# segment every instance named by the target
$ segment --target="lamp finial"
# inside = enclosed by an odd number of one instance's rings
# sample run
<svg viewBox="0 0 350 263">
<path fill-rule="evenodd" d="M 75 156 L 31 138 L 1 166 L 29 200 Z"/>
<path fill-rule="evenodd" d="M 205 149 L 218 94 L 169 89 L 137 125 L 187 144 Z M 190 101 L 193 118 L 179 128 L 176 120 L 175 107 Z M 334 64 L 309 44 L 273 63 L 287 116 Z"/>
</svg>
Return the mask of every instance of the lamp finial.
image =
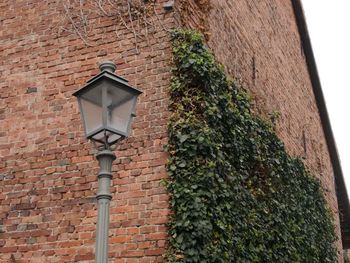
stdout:
<svg viewBox="0 0 350 263">
<path fill-rule="evenodd" d="M 103 61 L 100 65 L 99 67 L 102 73 L 102 71 L 107 71 L 113 73 L 114 73 L 116 69 L 116 65 L 111 61 Z"/>
</svg>

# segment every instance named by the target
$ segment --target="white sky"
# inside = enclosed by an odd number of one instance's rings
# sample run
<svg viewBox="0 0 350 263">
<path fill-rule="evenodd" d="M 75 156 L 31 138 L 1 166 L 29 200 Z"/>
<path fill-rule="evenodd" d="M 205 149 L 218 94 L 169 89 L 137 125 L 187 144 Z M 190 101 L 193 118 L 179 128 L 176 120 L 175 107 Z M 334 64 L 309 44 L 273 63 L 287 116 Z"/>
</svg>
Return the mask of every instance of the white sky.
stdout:
<svg viewBox="0 0 350 263">
<path fill-rule="evenodd" d="M 338 150 L 347 187 L 347 191 L 350 196 L 350 92 L 350 67 L 348 66 L 350 62 L 350 0 L 302 0 L 307 23 L 319 74 L 323 91 L 325 98 L 330 119 Z"/>
</svg>

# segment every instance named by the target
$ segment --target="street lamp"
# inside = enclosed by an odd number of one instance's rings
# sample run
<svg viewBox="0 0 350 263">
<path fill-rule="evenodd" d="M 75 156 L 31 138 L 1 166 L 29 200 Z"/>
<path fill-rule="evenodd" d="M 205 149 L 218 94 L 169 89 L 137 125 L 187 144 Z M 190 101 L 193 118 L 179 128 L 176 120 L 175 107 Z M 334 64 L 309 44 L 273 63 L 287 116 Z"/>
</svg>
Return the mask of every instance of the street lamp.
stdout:
<svg viewBox="0 0 350 263">
<path fill-rule="evenodd" d="M 109 217 L 109 206 L 112 196 L 110 192 L 110 181 L 112 177 L 112 163 L 116 158 L 115 154 L 111 151 L 110 147 L 118 142 L 128 136 L 133 118 L 135 117 L 135 109 L 137 98 L 142 92 L 128 85 L 128 81 L 114 74 L 116 67 L 114 63 L 110 61 L 104 61 L 100 66 L 101 73 L 90 79 L 84 87 L 72 94 L 77 97 L 84 126 L 86 138 L 91 140 L 99 151 L 96 156 L 100 166 L 100 170 L 98 176 L 98 191 L 96 196 L 98 203 L 98 212 L 96 242 L 96 248 L 95 263 L 107 263 L 108 257 L 108 239 Z"/>
</svg>

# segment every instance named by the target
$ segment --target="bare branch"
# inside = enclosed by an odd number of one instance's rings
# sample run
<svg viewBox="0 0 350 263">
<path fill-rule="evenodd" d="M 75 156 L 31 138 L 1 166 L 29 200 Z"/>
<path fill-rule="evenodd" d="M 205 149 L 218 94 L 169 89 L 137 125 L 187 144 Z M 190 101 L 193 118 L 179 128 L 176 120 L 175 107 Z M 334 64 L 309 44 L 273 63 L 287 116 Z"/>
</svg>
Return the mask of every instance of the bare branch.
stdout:
<svg viewBox="0 0 350 263">
<path fill-rule="evenodd" d="M 131 25 L 132 31 L 134 35 L 135 43 L 135 48 L 137 53 L 139 53 L 138 48 L 137 39 L 137 35 L 134 28 L 131 12 L 130 1 L 132 0 L 126 0 L 128 5 L 128 9 L 129 19 Z"/>
<path fill-rule="evenodd" d="M 81 33 L 78 26 L 77 25 L 73 19 L 68 6 L 64 4 L 63 3 L 64 10 L 65 8 L 65 13 L 66 17 L 70 22 L 75 32 L 80 38 L 84 43 L 85 45 L 90 46 L 94 46 L 87 42 L 87 41 L 83 35 Z"/>
<path fill-rule="evenodd" d="M 132 33 L 134 40 L 135 48 L 138 54 L 139 52 L 139 42 L 146 40 L 149 46 L 149 38 L 150 34 L 161 30 L 169 31 L 164 25 L 163 21 L 156 8 L 157 0 L 84 0 L 61 0 L 63 7 L 63 16 L 65 20 L 61 22 L 66 24 L 59 28 L 64 31 L 76 34 L 87 46 L 93 46 L 88 42 L 89 22 L 88 17 L 90 12 L 95 10 L 97 14 L 112 20 L 115 26 L 115 32 L 117 37 L 120 38 L 121 36 L 118 32 L 123 28 Z M 83 8 L 90 5 L 90 9 Z"/>
</svg>

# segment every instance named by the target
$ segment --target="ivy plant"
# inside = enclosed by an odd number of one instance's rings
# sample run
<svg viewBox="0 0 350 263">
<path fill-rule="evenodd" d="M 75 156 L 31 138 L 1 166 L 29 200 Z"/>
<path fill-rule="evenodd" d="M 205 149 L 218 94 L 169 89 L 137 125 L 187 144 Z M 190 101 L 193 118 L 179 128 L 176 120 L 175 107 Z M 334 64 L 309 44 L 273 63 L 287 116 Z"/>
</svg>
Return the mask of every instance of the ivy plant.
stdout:
<svg viewBox="0 0 350 263">
<path fill-rule="evenodd" d="M 291 262 L 311 263 L 337 262 L 337 251 L 334 245 L 336 238 L 331 212 L 327 207 L 322 188 L 318 180 L 310 174 L 300 159 L 288 155 L 282 142 L 277 136 L 269 123 L 252 112 L 249 97 L 244 89 L 226 76 L 222 67 L 204 44 L 202 35 L 191 31 L 174 31 L 171 37 L 174 60 L 173 76 L 170 89 L 171 97 L 170 109 L 172 114 L 168 128 L 169 140 L 167 147 L 170 156 L 167 171 L 169 176 L 167 186 L 171 199 L 170 204 L 172 211 L 169 227 L 169 248 L 167 262 L 199 263 L 256 262 L 276 263 Z"/>
</svg>

